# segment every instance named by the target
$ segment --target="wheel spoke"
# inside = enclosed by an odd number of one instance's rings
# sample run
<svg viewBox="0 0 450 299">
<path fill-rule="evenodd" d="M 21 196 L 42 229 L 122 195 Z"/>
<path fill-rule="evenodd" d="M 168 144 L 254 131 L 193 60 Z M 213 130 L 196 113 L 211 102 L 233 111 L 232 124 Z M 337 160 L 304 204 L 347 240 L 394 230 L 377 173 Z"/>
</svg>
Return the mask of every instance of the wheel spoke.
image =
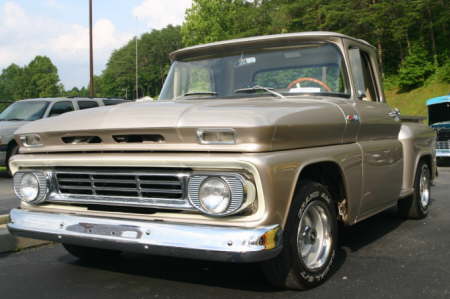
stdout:
<svg viewBox="0 0 450 299">
<path fill-rule="evenodd" d="M 322 267 L 325 263 L 331 251 L 332 242 L 331 241 L 331 221 L 329 212 L 317 201 L 316 201 L 309 204 L 306 208 L 300 220 L 297 239 L 299 255 L 307 268 L 314 269 Z"/>
<path fill-rule="evenodd" d="M 430 198 L 430 181 L 428 169 L 425 165 L 421 171 L 421 175 L 419 183 L 419 187 L 420 201 L 422 208 L 426 209 L 429 204 Z"/>
</svg>

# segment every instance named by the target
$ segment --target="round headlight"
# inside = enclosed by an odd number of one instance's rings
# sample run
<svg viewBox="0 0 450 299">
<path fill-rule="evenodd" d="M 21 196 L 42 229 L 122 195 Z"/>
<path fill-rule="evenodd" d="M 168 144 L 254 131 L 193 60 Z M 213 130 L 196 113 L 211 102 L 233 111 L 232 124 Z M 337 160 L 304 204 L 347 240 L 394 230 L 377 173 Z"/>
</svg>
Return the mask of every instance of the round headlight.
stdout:
<svg viewBox="0 0 450 299">
<path fill-rule="evenodd" d="M 230 205 L 231 197 L 231 193 L 229 185 L 222 179 L 218 177 L 210 177 L 212 178 L 205 179 L 201 185 L 199 191 L 199 197 L 200 203 L 203 209 L 207 212 L 213 214 L 220 214 L 226 211 Z"/>
<path fill-rule="evenodd" d="M 30 203 L 36 203 L 44 200 L 48 192 L 48 187 L 47 180 L 46 176 L 42 173 L 24 172 L 19 172 L 14 175 L 14 190 L 16 194 L 19 198 L 25 202 Z"/>
</svg>

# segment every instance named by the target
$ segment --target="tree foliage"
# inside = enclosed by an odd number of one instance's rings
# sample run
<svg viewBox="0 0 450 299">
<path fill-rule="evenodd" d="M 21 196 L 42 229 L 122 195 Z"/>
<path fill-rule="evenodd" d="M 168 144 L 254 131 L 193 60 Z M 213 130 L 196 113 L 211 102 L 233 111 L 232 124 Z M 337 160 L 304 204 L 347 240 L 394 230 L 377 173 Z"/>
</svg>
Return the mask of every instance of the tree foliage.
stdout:
<svg viewBox="0 0 450 299">
<path fill-rule="evenodd" d="M 170 26 L 141 35 L 138 40 L 139 97 L 146 95 L 154 96 L 158 95 L 170 65 L 168 54 L 181 47 L 235 38 L 268 34 L 309 31 L 331 31 L 338 32 L 366 40 L 376 46 L 383 73 L 389 78 L 396 78 L 396 82 L 405 90 L 419 86 L 433 73 L 444 82 L 450 82 L 450 0 L 275 0 L 193 0 L 193 6 L 186 11 L 185 21 L 182 26 Z M 59 80 L 57 70 L 49 58 L 38 56 L 29 65 L 22 67 L 13 64 L 3 70 L 0 76 L 0 100 L 4 100 L 64 95 L 69 96 L 88 96 L 88 87 L 75 88 L 65 91 Z M 101 75 L 94 77 L 96 96 L 136 98 L 135 61 L 136 55 L 134 39 L 123 47 L 114 51 Z"/>
<path fill-rule="evenodd" d="M 138 93 L 140 97 L 147 95 L 153 96 L 159 94 L 161 87 L 170 67 L 169 53 L 182 47 L 180 29 L 180 27 L 169 26 L 160 30 L 153 30 L 152 32 L 141 35 L 138 41 L 138 66 L 139 82 Z M 113 52 L 102 75 L 96 78 L 95 83 L 98 96 L 119 97 L 131 99 L 136 98 L 136 88 L 135 81 L 136 65 L 135 61 L 136 57 L 136 40 L 131 40 L 127 45 Z"/>
<path fill-rule="evenodd" d="M 410 90 L 417 87 L 421 85 L 425 82 L 426 78 L 430 76 L 434 71 L 434 67 L 427 57 L 426 52 L 422 47 L 416 46 L 412 49 L 411 53 L 405 58 L 401 64 L 399 72 L 399 87 L 405 91 Z"/>
<path fill-rule="evenodd" d="M 244 0 L 194 0 L 192 8 L 187 11 L 185 22 L 182 27 L 183 42 L 187 45 L 196 44 L 260 34 L 311 31 L 332 31 L 342 33 L 366 40 L 377 47 L 379 59 L 385 73 L 390 76 L 401 72 L 403 77 L 407 78 L 408 68 L 412 67 L 407 86 L 419 86 L 425 78 L 434 72 L 427 69 L 418 74 L 413 61 L 420 59 L 431 63 L 435 69 L 445 64 L 450 55 L 450 13 L 449 0 L 301 0 L 262 0 L 249 2 Z M 419 57 L 413 53 L 417 47 L 423 49 Z"/>
<path fill-rule="evenodd" d="M 64 87 L 58 82 L 60 81 L 57 69 L 48 57 L 42 56 L 36 56 L 27 66 L 21 67 L 15 64 L 12 64 L 2 71 L 0 78 L 0 99 L 9 101 L 14 100 L 27 98 L 54 97 L 60 95 Z"/>
</svg>

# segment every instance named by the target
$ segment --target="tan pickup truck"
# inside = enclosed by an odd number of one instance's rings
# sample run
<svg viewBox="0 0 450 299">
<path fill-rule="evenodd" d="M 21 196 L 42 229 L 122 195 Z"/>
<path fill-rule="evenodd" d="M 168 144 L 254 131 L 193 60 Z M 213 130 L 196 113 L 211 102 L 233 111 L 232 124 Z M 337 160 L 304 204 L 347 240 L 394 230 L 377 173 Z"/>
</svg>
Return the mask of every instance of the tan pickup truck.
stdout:
<svg viewBox="0 0 450 299">
<path fill-rule="evenodd" d="M 181 49 L 171 54 L 173 63 L 158 101 L 97 108 L 37 121 L 24 126 L 16 132 L 16 141 L 21 144 L 20 154 L 12 158 L 10 166 L 14 174 L 14 188 L 22 207 L 11 211 L 9 229 L 15 235 L 60 242 L 73 255 L 86 259 L 111 257 L 127 251 L 200 259 L 234 262 L 260 262 L 268 281 L 277 286 L 298 289 L 311 288 L 325 280 L 334 261 L 338 235 L 338 223 L 352 225 L 395 205 L 402 217 L 421 218 L 427 215 L 430 202 L 430 187 L 436 172 L 434 150 L 435 132 L 410 118 L 403 120 L 398 111 L 386 103 L 374 48 L 367 42 L 337 33 L 325 32 L 309 32 L 238 39 Z"/>
</svg>

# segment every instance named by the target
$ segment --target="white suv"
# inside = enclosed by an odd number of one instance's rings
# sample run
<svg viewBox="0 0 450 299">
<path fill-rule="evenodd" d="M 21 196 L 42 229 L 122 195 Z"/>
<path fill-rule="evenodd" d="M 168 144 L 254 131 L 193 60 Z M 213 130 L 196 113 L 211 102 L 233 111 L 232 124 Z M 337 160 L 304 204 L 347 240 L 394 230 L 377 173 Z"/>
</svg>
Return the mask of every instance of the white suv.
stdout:
<svg viewBox="0 0 450 299">
<path fill-rule="evenodd" d="M 29 122 L 48 117 L 52 117 L 69 112 L 93 108 L 101 106 L 106 106 L 120 104 L 128 101 L 121 99 L 99 98 L 41 98 L 37 99 L 31 99 L 16 101 L 6 108 L 0 115 L 0 166 L 4 166 L 9 167 L 8 162 L 10 157 L 17 153 L 18 146 L 13 137 L 16 130 L 23 125 Z"/>
</svg>

